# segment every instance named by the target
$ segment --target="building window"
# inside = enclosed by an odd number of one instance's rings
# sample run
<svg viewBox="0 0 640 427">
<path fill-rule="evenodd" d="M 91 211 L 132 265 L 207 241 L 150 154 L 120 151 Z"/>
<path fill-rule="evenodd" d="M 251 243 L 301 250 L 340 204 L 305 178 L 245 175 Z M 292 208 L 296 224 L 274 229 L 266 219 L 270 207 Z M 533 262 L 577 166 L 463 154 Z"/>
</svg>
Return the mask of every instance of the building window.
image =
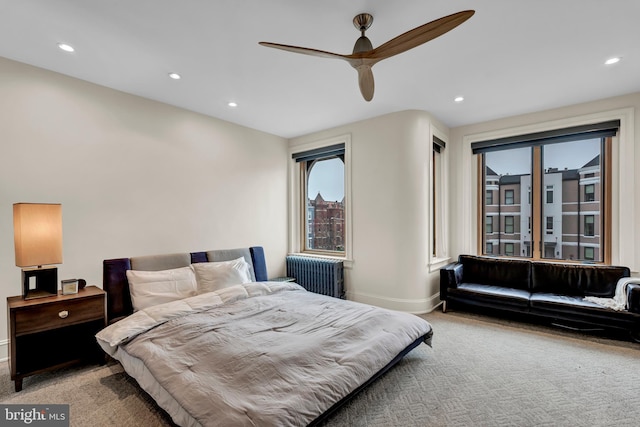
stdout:
<svg viewBox="0 0 640 427">
<path fill-rule="evenodd" d="M 491 190 L 486 190 L 486 197 L 485 204 L 488 205 L 492 205 L 493 203 L 493 191 Z"/>
<path fill-rule="evenodd" d="M 291 154 L 300 174 L 300 236 L 304 236 L 301 240 L 300 251 L 314 253 L 319 253 L 344 257 L 346 253 L 347 235 L 348 228 L 347 219 L 347 202 L 345 180 L 346 176 L 345 157 L 345 143 L 334 144 L 323 146 Z"/>
<path fill-rule="evenodd" d="M 595 191 L 595 185 L 593 184 L 588 184 L 584 186 L 584 198 L 585 202 L 592 202 L 596 200 Z"/>
<path fill-rule="evenodd" d="M 491 216 L 487 216 L 485 222 L 485 230 L 486 234 L 492 234 L 493 232 L 493 217 Z"/>
<path fill-rule="evenodd" d="M 554 218 L 550 216 L 549 216 L 547 217 L 546 218 L 546 234 L 553 234 L 553 228 Z"/>
<path fill-rule="evenodd" d="M 487 243 L 486 244 L 486 254 L 490 255 L 493 254 L 493 243 L 489 242 Z"/>
<path fill-rule="evenodd" d="M 505 249 L 505 255 L 509 256 L 513 256 L 514 254 L 514 244 L 512 243 L 505 243 L 504 247 Z"/>
<path fill-rule="evenodd" d="M 505 204 L 508 205 L 513 205 L 514 203 L 514 190 L 505 190 Z"/>
<path fill-rule="evenodd" d="M 509 234 L 513 234 L 514 232 L 514 217 L 512 216 L 505 216 L 505 233 Z"/>
<path fill-rule="evenodd" d="M 491 238 L 485 225 L 485 234 L 480 236 L 479 250 L 485 250 L 488 239 L 500 241 L 502 234 L 514 233 L 506 217 L 514 217 L 513 224 L 522 224 L 530 232 L 517 235 L 519 240 L 514 242 L 515 249 L 514 254 L 523 255 L 536 259 L 553 258 L 557 259 L 580 260 L 585 254 L 585 248 L 589 247 L 598 262 L 611 262 L 611 218 L 604 214 L 611 211 L 611 183 L 612 179 L 611 154 L 613 141 L 612 137 L 618 133 L 619 121 L 613 121 L 487 141 L 471 143 L 472 152 L 479 155 L 480 174 L 478 194 L 487 195 L 488 183 L 492 182 L 491 188 L 497 187 L 498 194 L 504 194 L 504 205 L 489 205 L 486 196 L 478 199 L 485 202 L 479 209 L 479 218 L 497 217 L 498 224 L 505 224 L 504 230 L 491 230 Z M 505 252 L 496 255 L 507 255 L 506 243 L 501 247 Z M 582 205 L 589 201 L 589 207 Z M 590 237 L 588 241 L 580 236 Z M 509 240 L 515 240 L 512 235 Z"/>
<path fill-rule="evenodd" d="M 593 237 L 595 234 L 595 219 L 594 215 L 585 215 L 584 218 L 584 235 L 589 237 Z"/>
<path fill-rule="evenodd" d="M 595 259 L 595 252 L 593 247 L 585 247 L 584 250 L 584 258 L 585 260 L 589 260 L 591 261 Z"/>
</svg>

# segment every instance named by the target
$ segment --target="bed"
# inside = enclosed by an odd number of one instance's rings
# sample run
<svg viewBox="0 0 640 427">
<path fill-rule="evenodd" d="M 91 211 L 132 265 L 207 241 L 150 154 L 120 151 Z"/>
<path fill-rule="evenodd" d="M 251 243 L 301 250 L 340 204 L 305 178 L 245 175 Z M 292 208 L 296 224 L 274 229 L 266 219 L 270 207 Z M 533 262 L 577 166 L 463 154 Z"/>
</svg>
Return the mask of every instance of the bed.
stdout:
<svg viewBox="0 0 640 427">
<path fill-rule="evenodd" d="M 397 363 L 411 350 L 422 343 L 431 345 L 432 329 L 428 322 L 417 316 L 308 292 L 295 283 L 268 281 L 263 249 L 258 247 L 113 259 L 103 261 L 103 287 L 107 294 L 108 326 L 95 336 L 106 353 L 120 362 L 127 373 L 181 426 L 302 426 L 320 423 L 361 390 Z"/>
</svg>

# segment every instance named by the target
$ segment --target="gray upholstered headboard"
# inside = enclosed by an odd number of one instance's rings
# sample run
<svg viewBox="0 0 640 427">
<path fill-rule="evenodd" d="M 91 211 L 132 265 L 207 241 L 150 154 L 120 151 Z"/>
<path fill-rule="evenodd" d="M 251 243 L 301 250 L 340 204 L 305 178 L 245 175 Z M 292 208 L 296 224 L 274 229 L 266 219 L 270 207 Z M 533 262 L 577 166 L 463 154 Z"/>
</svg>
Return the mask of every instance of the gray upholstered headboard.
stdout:
<svg viewBox="0 0 640 427">
<path fill-rule="evenodd" d="M 126 273 L 127 270 L 136 270 L 155 271 L 183 267 L 187 266 L 193 263 L 225 261 L 236 259 L 242 256 L 248 262 L 252 279 L 256 281 L 267 281 L 268 279 L 263 247 L 257 246 L 253 247 L 205 251 L 186 253 L 178 253 L 103 260 L 103 288 L 107 294 L 107 316 L 110 323 L 133 312 Z"/>
</svg>

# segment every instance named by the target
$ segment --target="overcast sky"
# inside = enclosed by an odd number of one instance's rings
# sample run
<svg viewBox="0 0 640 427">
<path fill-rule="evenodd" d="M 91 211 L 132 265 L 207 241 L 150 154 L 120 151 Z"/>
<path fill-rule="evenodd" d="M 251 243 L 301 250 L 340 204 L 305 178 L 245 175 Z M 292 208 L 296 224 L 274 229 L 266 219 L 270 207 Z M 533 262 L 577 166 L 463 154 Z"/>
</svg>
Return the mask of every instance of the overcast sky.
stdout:
<svg viewBox="0 0 640 427">
<path fill-rule="evenodd" d="M 341 201 L 344 197 L 344 163 L 338 158 L 316 162 L 312 168 L 308 181 L 308 196 L 313 199 L 320 192 L 324 200 L 329 201 Z"/>
<path fill-rule="evenodd" d="M 552 144 L 544 146 L 544 154 L 543 165 L 544 169 L 552 168 L 565 169 L 577 169 L 588 163 L 600 153 L 600 139 L 594 139 L 564 143 Z M 486 153 L 486 165 L 500 175 L 531 174 L 531 148 L 522 148 L 516 149 L 492 152 Z"/>
</svg>

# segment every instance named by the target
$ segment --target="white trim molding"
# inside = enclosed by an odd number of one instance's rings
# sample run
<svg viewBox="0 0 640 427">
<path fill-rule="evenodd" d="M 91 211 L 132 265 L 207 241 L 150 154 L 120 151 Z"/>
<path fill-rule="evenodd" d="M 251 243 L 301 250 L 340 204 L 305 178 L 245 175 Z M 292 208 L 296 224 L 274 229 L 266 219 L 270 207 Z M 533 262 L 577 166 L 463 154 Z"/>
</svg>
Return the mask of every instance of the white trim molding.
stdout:
<svg viewBox="0 0 640 427">
<path fill-rule="evenodd" d="M 463 167 L 461 171 L 463 196 L 461 195 L 463 216 L 462 221 L 463 232 L 462 251 L 466 253 L 475 253 L 477 236 L 477 190 L 477 163 L 473 158 L 471 143 L 487 140 L 589 124 L 612 120 L 621 120 L 618 136 L 614 138 L 612 166 L 612 263 L 628 266 L 633 271 L 640 271 L 636 254 L 634 209 L 636 196 L 634 188 L 636 169 L 635 160 L 635 128 L 634 124 L 635 110 L 631 107 L 559 119 L 473 134 L 463 135 L 462 160 Z"/>
<path fill-rule="evenodd" d="M 415 299 L 408 299 L 394 298 L 366 293 L 358 292 L 353 292 L 347 291 L 347 299 L 353 301 L 393 310 L 416 314 L 423 314 L 433 311 L 441 302 L 438 293 L 427 298 Z"/>
</svg>

